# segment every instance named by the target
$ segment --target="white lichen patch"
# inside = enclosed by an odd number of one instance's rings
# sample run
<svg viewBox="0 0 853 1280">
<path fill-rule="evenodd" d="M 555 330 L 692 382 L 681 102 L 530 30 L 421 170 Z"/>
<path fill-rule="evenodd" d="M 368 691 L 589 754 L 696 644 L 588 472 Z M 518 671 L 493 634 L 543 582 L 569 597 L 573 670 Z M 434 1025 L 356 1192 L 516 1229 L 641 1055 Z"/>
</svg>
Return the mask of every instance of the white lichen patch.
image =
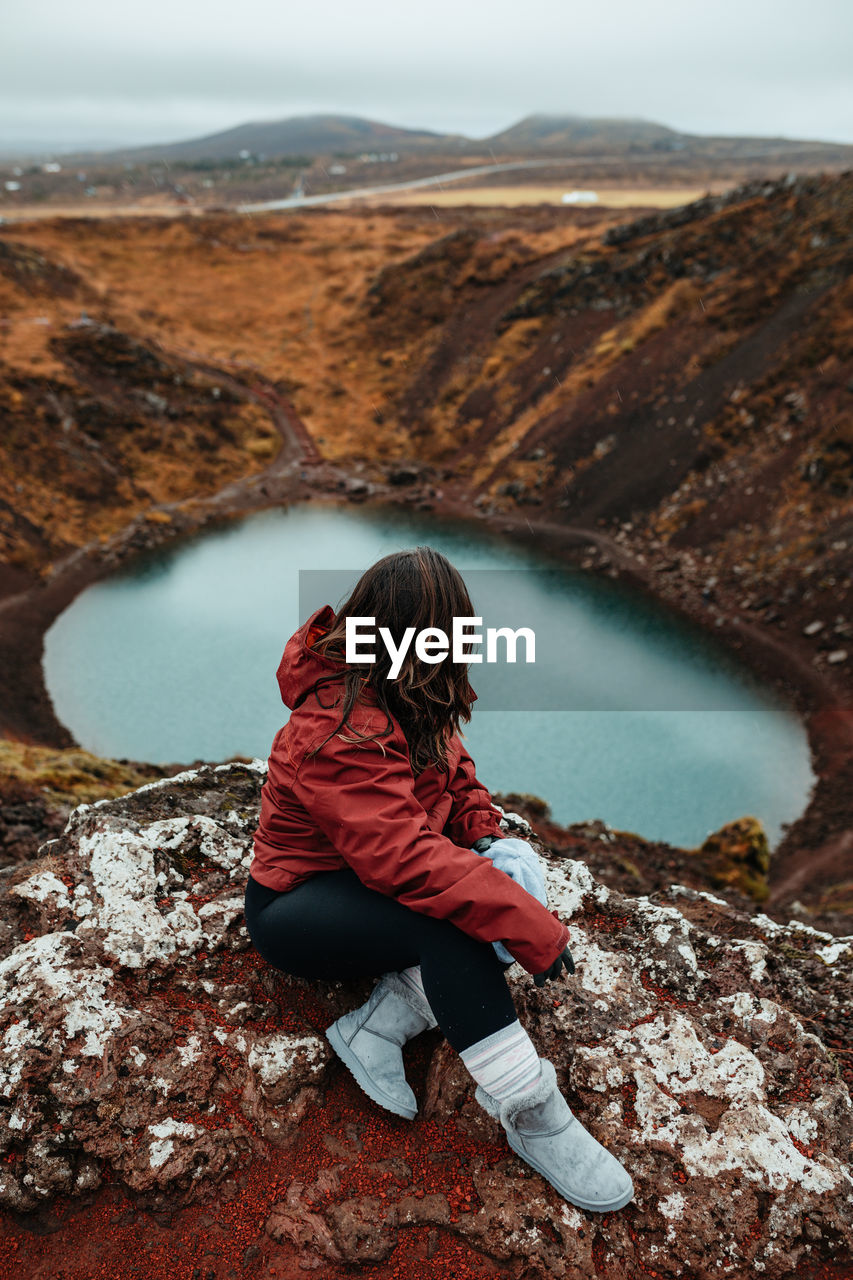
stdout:
<svg viewBox="0 0 853 1280">
<path fill-rule="evenodd" d="M 247 763 L 241 762 L 238 766 L 230 763 L 215 766 L 214 772 L 222 772 L 237 768 L 247 769 L 265 777 L 267 772 L 268 762 L 261 758 L 256 757 Z"/>
<path fill-rule="evenodd" d="M 161 1168 L 175 1152 L 175 1141 L 179 1139 L 191 1141 L 202 1132 L 198 1126 L 185 1122 L 177 1121 L 171 1117 L 160 1123 L 148 1126 L 147 1131 L 153 1138 L 149 1145 L 151 1169 Z"/>
<path fill-rule="evenodd" d="M 179 848 L 190 836 L 199 838 L 200 853 L 216 865 L 228 871 L 244 865 L 250 845 L 246 837 L 236 838 L 219 823 L 208 817 L 200 815 L 161 820 L 147 825 L 141 830 L 143 835 L 152 848 L 173 849 Z"/>
<path fill-rule="evenodd" d="M 77 916 L 80 931 L 101 931 L 105 933 L 104 950 L 126 968 L 141 969 L 151 964 L 168 963 L 193 955 L 201 947 L 217 948 L 243 913 L 242 891 L 211 900 L 199 910 L 193 909 L 183 877 L 174 867 L 163 867 L 163 859 L 185 847 L 242 883 L 251 864 L 251 838 L 245 832 L 236 837 L 226 826 L 202 814 L 156 820 L 141 826 L 129 818 L 119 825 L 111 815 L 91 826 L 91 820 L 78 838 L 78 864 L 87 865 L 92 877 L 91 887 L 78 885 L 72 898 L 59 896 L 59 888 L 68 895 L 58 878 L 42 873 L 41 883 L 31 876 L 29 891 L 53 896 Z M 174 778 L 160 778 L 133 792 L 134 796 L 153 788 L 174 787 L 200 776 L 193 768 Z M 265 772 L 265 764 L 256 761 L 250 766 L 256 772 Z M 99 808 L 100 802 L 80 807 L 76 813 Z M 158 897 L 170 892 L 171 902 L 158 905 Z M 223 772 L 237 767 L 228 763 L 210 772 Z"/>
<path fill-rule="evenodd" d="M 685 886 L 678 884 L 674 884 L 669 887 L 668 892 L 671 896 L 683 896 L 691 898 L 700 898 L 730 910 L 730 905 L 724 900 L 707 891 L 691 889 Z"/>
<path fill-rule="evenodd" d="M 507 826 L 511 828 L 520 828 L 527 835 L 533 835 L 533 829 L 528 821 L 521 815 L 512 811 L 507 811 L 494 801 L 493 806 L 502 816 L 500 821 L 502 826 L 506 822 Z"/>
<path fill-rule="evenodd" d="M 109 829 L 80 837 L 80 856 L 89 863 L 95 890 L 100 900 L 79 925 L 79 931 L 98 928 L 105 931 L 104 949 L 121 964 L 131 968 L 141 968 L 154 961 L 192 954 L 201 944 L 201 925 L 191 905 L 178 901 L 169 913 L 161 914 L 155 902 L 156 877 L 154 867 L 153 846 L 145 836 L 128 830 L 117 831 Z"/>
<path fill-rule="evenodd" d="M 751 918 L 751 923 L 765 933 L 773 935 L 796 932 L 810 936 L 832 945 L 840 944 L 849 947 L 853 946 L 853 935 L 846 935 L 839 938 L 827 932 L 818 930 L 802 922 L 792 919 L 785 925 L 781 925 L 763 913 L 760 913 Z"/>
<path fill-rule="evenodd" d="M 658 1208 L 662 1215 L 670 1219 L 677 1219 L 682 1217 L 685 1209 L 685 1200 L 683 1194 L 679 1191 L 675 1191 L 659 1201 Z"/>
<path fill-rule="evenodd" d="M 52 871 L 47 870 L 35 874 L 13 886 L 8 890 L 11 894 L 43 904 L 48 904 L 56 909 L 70 909 L 71 903 L 67 887 Z"/>
<path fill-rule="evenodd" d="M 611 1006 L 616 999 L 629 1004 L 636 1017 L 637 1010 L 643 1006 L 648 1007 L 646 994 L 636 977 L 630 958 L 626 955 L 605 951 L 580 930 L 570 925 L 569 946 L 576 964 L 576 980 L 583 989 L 597 995 L 606 996 Z"/>
<path fill-rule="evenodd" d="M 214 820 L 202 816 L 158 821 L 135 830 L 105 828 L 79 837 L 80 857 L 89 864 L 96 901 L 86 901 L 84 910 L 77 910 L 76 897 L 73 906 L 81 921 L 81 929 L 103 929 L 106 935 L 104 949 L 121 964 L 134 969 L 192 954 L 203 945 L 218 946 L 233 921 L 242 913 L 242 896 L 236 895 L 211 901 L 196 912 L 187 900 L 187 889 L 174 889 L 171 910 L 160 911 L 154 897 L 167 881 L 162 872 L 155 872 L 155 850 L 176 851 L 186 840 L 198 841 L 201 855 L 226 871 L 244 873 L 249 860 L 247 838 L 236 839 Z M 174 871 L 167 877 L 179 884 L 184 878 Z"/>
<path fill-rule="evenodd" d="M 632 907 L 643 919 L 649 930 L 651 940 L 664 950 L 671 945 L 673 950 L 680 956 L 694 977 L 698 975 L 699 971 L 697 960 L 690 938 L 692 927 L 690 923 L 677 909 L 650 902 L 648 896 L 642 896 L 632 900 Z"/>
<path fill-rule="evenodd" d="M 39 1104 L 39 1100 L 30 1094 L 22 1093 L 17 1098 L 12 1109 L 8 1115 L 7 1124 L 9 1130 L 13 1132 L 16 1138 L 21 1138 L 32 1131 L 41 1121 L 41 1108 Z"/>
<path fill-rule="evenodd" d="M 757 940 L 733 940 L 730 944 L 733 950 L 742 952 L 749 966 L 749 977 L 754 982 L 761 982 L 766 976 L 766 958 L 768 951 L 767 945 Z"/>
<path fill-rule="evenodd" d="M 754 1054 L 737 1040 L 727 1040 L 718 1053 L 712 1055 L 704 1046 L 689 1021 L 679 1014 L 674 1014 L 667 1023 L 660 1017 L 651 1022 L 637 1026 L 629 1034 L 640 1049 L 657 1082 L 664 1085 L 673 1093 L 698 1092 L 732 1101 L 763 1097 L 765 1078 L 764 1068 Z"/>
<path fill-rule="evenodd" d="M 588 1220 L 574 1207 L 565 1202 L 560 1208 L 560 1217 L 563 1223 L 570 1229 L 577 1232 L 586 1228 L 588 1224 Z"/>
<path fill-rule="evenodd" d="M 197 913 L 201 926 L 203 943 L 209 948 L 213 948 L 221 944 L 233 922 L 243 917 L 244 907 L 244 896 L 242 892 L 233 896 L 217 898 L 199 907 Z"/>
<path fill-rule="evenodd" d="M 247 1060 L 249 1068 L 257 1075 L 261 1085 L 267 1088 L 281 1084 L 289 1079 L 298 1063 L 300 1083 L 321 1076 L 327 1057 L 327 1051 L 323 1042 L 316 1035 L 300 1036 L 281 1034 L 257 1038 L 249 1051 Z"/>
<path fill-rule="evenodd" d="M 794 1107 L 782 1117 L 790 1134 L 804 1144 L 812 1143 L 817 1140 L 818 1132 L 817 1119 L 800 1108 Z"/>
<path fill-rule="evenodd" d="M 595 903 L 603 904 L 610 896 L 609 890 L 595 879 L 584 863 L 570 859 L 564 859 L 558 865 L 554 864 L 548 865 L 545 877 L 549 909 L 555 910 L 562 920 L 568 920 L 581 909 L 585 897 L 590 897 Z"/>
<path fill-rule="evenodd" d="M 88 889 L 85 885 L 79 884 L 75 887 L 72 907 L 73 911 L 78 920 L 82 920 L 86 916 L 90 915 L 93 910 L 93 904 Z"/>
<path fill-rule="evenodd" d="M 684 1217 L 685 1201 L 683 1194 L 679 1191 L 674 1191 L 659 1201 L 658 1206 L 659 1212 L 668 1220 L 667 1227 L 667 1242 L 672 1243 L 676 1238 L 675 1223 Z"/>
<path fill-rule="evenodd" d="M 181 1066 L 187 1066 L 192 1064 L 198 1060 L 202 1055 L 202 1042 L 198 1035 L 193 1034 L 188 1037 L 187 1045 L 177 1046 L 177 1053 Z"/>
<path fill-rule="evenodd" d="M 729 1009 L 747 1030 L 754 1020 L 770 1024 L 776 1021 L 779 1015 L 785 1013 L 777 1003 L 764 997 L 758 997 L 746 992 L 738 992 L 732 995 L 720 998 L 717 1005 Z M 798 1032 L 802 1032 L 802 1026 L 792 1015 L 786 1014 L 791 1020 L 793 1026 Z"/>
<path fill-rule="evenodd" d="M 689 1173 L 701 1173 L 714 1177 L 727 1170 L 740 1169 L 750 1181 L 763 1182 L 775 1191 L 782 1191 L 793 1185 L 818 1194 L 842 1188 L 846 1180 L 849 1192 L 853 1194 L 853 1180 L 838 1160 L 826 1156 L 819 1160 L 803 1156 L 793 1143 L 785 1123 L 765 1106 L 755 1105 L 743 1109 L 734 1107 L 725 1113 L 716 1132 L 694 1150 L 684 1150 L 684 1165 Z"/>
<path fill-rule="evenodd" d="M 224 816 L 224 820 L 234 825 L 242 827 L 255 826 L 257 821 L 253 815 L 243 815 L 232 809 L 227 811 Z"/>
<path fill-rule="evenodd" d="M 662 1016 L 628 1030 L 615 1030 L 606 1046 L 577 1048 L 571 1070 L 573 1083 L 597 1090 L 606 1089 L 614 1066 L 635 1083 L 636 1141 L 641 1145 L 665 1143 L 678 1152 L 687 1173 L 715 1179 L 728 1170 L 737 1170 L 750 1181 L 760 1182 L 776 1192 L 795 1185 L 815 1194 L 848 1187 L 853 1193 L 853 1180 L 840 1161 L 827 1154 L 805 1157 L 793 1143 L 789 1118 L 775 1114 L 768 1106 L 764 1068 L 752 1052 L 738 1041 L 729 1039 L 715 1054 L 706 1049 L 685 1017 L 675 1013 L 666 1022 Z M 696 1096 L 728 1103 L 721 1113 L 716 1102 L 718 1120 L 715 1128 L 706 1122 Z"/>
<path fill-rule="evenodd" d="M 20 1018 L 4 1033 L 2 1061 L 0 1065 L 0 1090 L 13 1089 L 22 1077 L 29 1051 L 57 1047 L 64 1055 L 70 1043 L 79 1039 L 76 1054 L 94 1057 L 102 1055 L 114 1031 L 122 1025 L 129 1013 L 105 995 L 114 975 L 112 970 L 102 966 L 82 963 L 80 942 L 72 932 L 46 934 L 19 945 L 0 964 L 0 1014 L 16 1013 Z M 52 1010 L 62 1009 L 61 1023 L 55 1021 L 49 1034 L 45 1031 L 44 1011 L 47 1003 Z"/>
<path fill-rule="evenodd" d="M 848 963 L 852 954 L 850 945 L 842 941 L 841 941 L 818 948 L 815 953 L 826 965 L 830 966 L 835 965 L 843 955 Z"/>
</svg>

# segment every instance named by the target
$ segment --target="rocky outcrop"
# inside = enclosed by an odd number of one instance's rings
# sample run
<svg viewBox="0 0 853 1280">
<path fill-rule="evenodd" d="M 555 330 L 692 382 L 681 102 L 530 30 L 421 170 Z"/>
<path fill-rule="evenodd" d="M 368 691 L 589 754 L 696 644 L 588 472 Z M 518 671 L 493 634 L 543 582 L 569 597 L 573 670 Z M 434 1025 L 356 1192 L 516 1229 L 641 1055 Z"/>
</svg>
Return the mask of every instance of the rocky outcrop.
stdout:
<svg viewBox="0 0 853 1280">
<path fill-rule="evenodd" d="M 263 1151 L 265 1142 L 283 1142 L 300 1120 L 326 1067 L 327 1048 L 314 1033 L 282 1030 L 272 1005 L 252 987 L 257 973 L 250 957 L 247 975 L 237 959 L 249 946 L 242 920 L 243 887 L 248 863 L 248 828 L 256 819 L 258 775 L 250 766 L 227 766 L 143 787 L 124 800 L 78 807 L 63 837 L 44 846 L 39 859 L 9 877 L 0 976 L 3 992 L 3 1141 L 6 1164 L 0 1182 L 3 1207 L 30 1211 L 57 1192 L 74 1193 L 97 1186 L 106 1165 L 155 1205 L 191 1200 Z"/>
<path fill-rule="evenodd" d="M 68 265 L 54 260 L 34 249 L 22 244 L 0 240 L 0 275 L 15 283 L 30 298 L 74 298 L 89 302 L 93 301 L 96 295 L 94 290 L 80 274 Z"/>
<path fill-rule="evenodd" d="M 79 749 L 55 750 L 0 738 L 0 867 L 31 860 L 44 843 L 61 835 L 72 810 L 80 804 L 122 795 L 152 780 L 176 773 L 186 766 L 162 766 L 138 762 L 106 760 Z"/>
<path fill-rule="evenodd" d="M 79 807 L 35 861 L 1 873 L 7 890 L 0 934 L 0 1202 L 33 1221 L 58 1195 L 95 1197 L 102 1179 L 121 1183 L 142 1205 L 161 1210 L 236 1194 L 252 1165 L 278 1153 L 278 1177 L 269 1179 L 257 1226 L 262 1249 L 302 1267 L 345 1269 L 391 1260 L 407 1241 L 450 1239 L 521 1276 L 790 1276 L 799 1263 L 843 1256 L 853 1244 L 853 1183 L 849 1170 L 853 1124 L 845 1041 L 852 940 L 742 912 L 713 895 L 679 885 L 635 898 L 607 888 L 576 858 L 547 857 L 550 904 L 569 925 L 577 973 L 562 986 L 537 989 L 517 967 L 511 976 L 519 1014 L 544 1056 L 550 1057 L 577 1116 L 630 1168 L 636 1200 L 618 1214 L 588 1216 L 567 1203 L 507 1149 L 500 1129 L 474 1101 L 472 1081 L 437 1031 L 422 1037 L 421 1115 L 410 1125 L 379 1112 L 341 1073 L 322 1035 L 327 1022 L 360 1000 L 367 984 L 307 984 L 272 971 L 253 951 L 242 919 L 242 897 L 264 766 L 259 761 L 194 770 L 147 785 L 125 797 Z M 505 829 L 534 838 L 523 818 L 507 813 Z"/>
<path fill-rule="evenodd" d="M 146 515 L 158 502 L 205 496 L 237 476 L 256 472 L 278 450 L 279 438 L 246 386 L 235 382 L 224 369 L 209 369 L 167 350 L 154 338 L 143 340 L 102 318 L 97 320 L 84 311 L 70 320 L 67 305 L 61 326 L 58 315 L 45 317 L 47 375 L 41 365 L 29 369 L 22 361 L 0 360 L 0 407 L 5 427 L 0 452 L 4 473 L 0 491 L 0 561 L 26 572 L 40 573 L 47 563 L 85 544 L 106 529 L 121 529 L 133 514 Z M 5 265 L 14 260 L 20 271 L 10 279 L 23 288 L 18 276 L 40 256 L 28 247 L 0 241 L 0 286 Z M 68 268 L 46 259 L 43 274 L 59 281 Z M 63 292 L 58 285 L 50 309 L 58 309 Z M 45 518 L 45 502 L 53 507 L 52 519 Z"/>
</svg>

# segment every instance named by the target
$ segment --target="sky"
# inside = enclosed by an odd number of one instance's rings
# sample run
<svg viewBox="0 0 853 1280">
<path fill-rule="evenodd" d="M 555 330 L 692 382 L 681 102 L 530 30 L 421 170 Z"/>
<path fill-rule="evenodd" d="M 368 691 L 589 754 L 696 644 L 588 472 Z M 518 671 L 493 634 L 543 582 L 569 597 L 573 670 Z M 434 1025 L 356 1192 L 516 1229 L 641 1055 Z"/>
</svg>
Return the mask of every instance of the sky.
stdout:
<svg viewBox="0 0 853 1280">
<path fill-rule="evenodd" d="M 0 152 L 41 152 L 168 142 L 214 133 L 242 123 L 319 112 L 340 112 L 404 126 L 485 137 L 534 112 L 641 118 L 697 134 L 773 136 L 853 143 L 853 5 L 849 0 L 656 0 L 432 0 L 251 0 L 225 4 L 218 0 L 28 0 L 3 5 L 0 27 Z"/>
</svg>

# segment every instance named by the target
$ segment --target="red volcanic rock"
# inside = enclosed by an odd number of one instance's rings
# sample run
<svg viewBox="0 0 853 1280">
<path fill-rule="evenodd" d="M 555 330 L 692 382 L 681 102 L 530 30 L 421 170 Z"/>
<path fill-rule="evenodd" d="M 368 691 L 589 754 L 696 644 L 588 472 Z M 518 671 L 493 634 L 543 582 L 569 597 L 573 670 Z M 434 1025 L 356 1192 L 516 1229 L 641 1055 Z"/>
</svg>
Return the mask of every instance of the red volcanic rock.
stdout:
<svg viewBox="0 0 853 1280">
<path fill-rule="evenodd" d="M 96 1198 L 102 1179 L 145 1208 L 179 1215 L 195 1204 L 228 1206 L 244 1244 L 275 1261 L 274 1274 L 319 1273 L 425 1264 L 439 1251 L 514 1275 L 559 1278 L 762 1276 L 782 1280 L 799 1267 L 835 1264 L 853 1246 L 853 1183 L 849 1171 L 853 1122 L 845 1042 L 852 940 L 746 913 L 705 892 L 679 885 L 634 898 L 605 887 L 579 859 L 546 856 L 550 904 L 569 925 L 576 973 L 540 990 L 517 968 L 509 972 L 520 1017 L 543 1055 L 551 1059 L 575 1114 L 632 1172 L 636 1199 L 617 1214 L 587 1214 L 569 1204 L 508 1149 L 501 1128 L 479 1108 L 462 1061 L 434 1031 L 406 1050 L 422 1113 L 410 1124 L 377 1109 L 333 1062 L 321 1032 L 331 1019 L 361 1000 L 368 984 L 307 984 L 272 972 L 250 947 L 242 919 L 242 894 L 264 767 L 256 762 L 191 771 L 73 812 L 66 831 L 26 866 L 7 871 L 0 986 L 0 1203 L 36 1225 L 62 1197 Z M 272 1162 L 276 1171 L 242 1213 L 238 1190 Z M 525 821 L 507 813 L 504 827 L 536 840 Z"/>
<path fill-rule="evenodd" d="M 258 997 L 233 964 L 249 945 L 242 921 L 242 895 L 249 849 L 248 829 L 259 778 L 250 766 L 232 766 L 223 771 L 203 771 L 216 781 L 217 820 L 204 813 L 210 794 L 196 774 L 181 775 L 173 785 L 146 787 L 122 800 L 77 808 L 63 837 L 42 847 L 40 858 L 8 876 L 5 958 L 0 963 L 2 1047 L 0 1066 L 7 1105 L 0 1121 L 6 1163 L 0 1181 L 0 1206 L 21 1211 L 32 1210 L 58 1192 L 71 1194 L 97 1185 L 104 1166 L 155 1205 L 193 1200 L 272 1143 L 286 1142 L 315 1098 L 329 1050 L 315 1034 L 284 1031 L 275 1023 L 274 1006 Z M 192 791 L 194 813 L 171 817 L 178 794 Z"/>
</svg>

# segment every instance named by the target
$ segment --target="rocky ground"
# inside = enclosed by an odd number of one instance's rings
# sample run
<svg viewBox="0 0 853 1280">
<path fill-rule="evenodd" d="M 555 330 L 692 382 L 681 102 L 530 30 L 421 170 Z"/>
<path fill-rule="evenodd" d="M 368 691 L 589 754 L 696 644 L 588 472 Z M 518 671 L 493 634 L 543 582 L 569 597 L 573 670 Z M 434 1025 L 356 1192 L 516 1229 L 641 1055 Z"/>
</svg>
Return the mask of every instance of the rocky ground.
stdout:
<svg viewBox="0 0 853 1280">
<path fill-rule="evenodd" d="M 632 1171 L 636 1200 L 617 1214 L 587 1215 L 569 1205 L 506 1148 L 501 1131 L 474 1101 L 472 1083 L 437 1031 L 416 1040 L 409 1060 L 422 1111 L 413 1123 L 388 1116 L 362 1095 L 330 1053 L 323 1028 L 366 994 L 370 984 L 314 984 L 285 978 L 260 960 L 246 936 L 241 901 L 265 766 L 258 761 L 192 771 L 74 811 L 66 828 L 37 858 L 5 872 L 0 944 L 0 1145 L 1 1256 L 9 1274 L 164 1278 L 317 1275 L 579 1277 L 842 1276 L 853 1245 L 849 973 L 852 943 L 795 923 L 784 926 L 678 882 L 639 897 L 609 888 L 590 871 L 604 843 L 614 864 L 627 852 L 600 830 L 574 830 L 572 857 L 545 853 L 550 904 L 570 926 L 577 972 L 560 987 L 537 989 L 518 968 L 512 980 L 520 1017 L 557 1073 L 576 1114 Z M 523 818 L 507 813 L 505 829 L 535 839 Z"/>
</svg>

